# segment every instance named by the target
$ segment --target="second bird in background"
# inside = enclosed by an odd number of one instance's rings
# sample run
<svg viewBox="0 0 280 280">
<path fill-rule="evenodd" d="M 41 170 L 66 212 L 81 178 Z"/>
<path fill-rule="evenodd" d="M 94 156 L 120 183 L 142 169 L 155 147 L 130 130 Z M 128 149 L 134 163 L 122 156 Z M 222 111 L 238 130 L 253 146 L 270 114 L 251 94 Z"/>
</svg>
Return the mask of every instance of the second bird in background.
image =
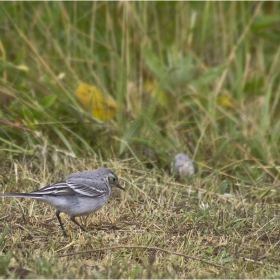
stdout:
<svg viewBox="0 0 280 280">
<path fill-rule="evenodd" d="M 186 154 L 181 153 L 176 155 L 175 155 L 173 160 L 171 161 L 169 166 L 170 170 L 170 173 L 176 177 L 176 179 L 181 179 L 194 174 L 195 173 L 195 169 L 193 163 L 190 159 Z"/>
</svg>

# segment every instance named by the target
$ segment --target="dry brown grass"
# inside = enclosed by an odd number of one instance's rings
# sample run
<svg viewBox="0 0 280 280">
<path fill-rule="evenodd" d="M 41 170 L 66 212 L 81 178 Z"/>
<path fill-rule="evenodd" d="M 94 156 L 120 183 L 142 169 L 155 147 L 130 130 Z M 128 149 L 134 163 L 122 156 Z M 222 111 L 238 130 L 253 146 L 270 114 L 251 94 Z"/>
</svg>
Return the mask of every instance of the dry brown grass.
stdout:
<svg viewBox="0 0 280 280">
<path fill-rule="evenodd" d="M 70 237 L 64 238 L 54 214 L 54 209 L 42 203 L 27 199 L 14 199 L 2 198 L 0 205 L 0 224 L 2 231 L 1 243 L 2 257 L 2 265 L 1 274 L 11 278 L 25 277 L 78 278 L 181 278 L 204 277 L 210 278 L 243 277 L 264 277 L 276 275 L 279 262 L 279 254 L 278 205 L 273 203 L 273 196 L 267 195 L 265 200 L 257 198 L 250 192 L 259 190 L 253 186 L 237 186 L 233 184 L 230 192 L 222 194 L 217 191 L 221 185 L 218 178 L 207 179 L 191 178 L 186 182 L 177 183 L 167 174 L 156 173 L 130 161 L 125 162 L 114 161 L 104 163 L 116 172 L 125 188 L 125 193 L 115 189 L 109 203 L 98 212 L 82 219 L 82 223 L 86 225 L 89 233 L 83 233 L 65 214 L 62 218 Z M 61 179 L 72 171 L 93 169 L 102 164 L 98 162 L 63 158 L 67 165 L 62 164 L 52 171 L 42 165 L 41 170 L 34 166 L 39 166 L 39 159 L 28 166 L 27 161 L 19 162 L 10 168 L 3 168 L 1 178 L 1 192 L 18 191 L 30 191 L 40 186 L 39 182 L 49 183 Z M 182 254 L 192 257 L 180 256 L 175 254 Z M 272 195 L 275 187 L 271 186 Z"/>
</svg>

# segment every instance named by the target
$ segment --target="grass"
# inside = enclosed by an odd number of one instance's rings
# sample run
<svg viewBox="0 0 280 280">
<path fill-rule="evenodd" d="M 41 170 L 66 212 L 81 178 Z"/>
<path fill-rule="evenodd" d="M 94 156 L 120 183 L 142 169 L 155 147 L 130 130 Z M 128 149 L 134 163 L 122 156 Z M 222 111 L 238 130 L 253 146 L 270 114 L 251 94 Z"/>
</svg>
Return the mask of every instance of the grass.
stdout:
<svg viewBox="0 0 280 280">
<path fill-rule="evenodd" d="M 222 182 L 216 175 L 203 180 L 198 177 L 190 178 L 184 184 L 176 182 L 167 174 L 160 175 L 130 161 L 124 162 L 112 161 L 103 163 L 117 172 L 126 191 L 114 190 L 113 195 L 108 204 L 98 212 L 82 220 L 89 232 L 85 234 L 65 216 L 61 217 L 71 238 L 64 238 L 52 208 L 41 203 L 20 199 L 1 199 L 1 226 L 2 274 L 10 278 L 26 277 L 37 278 L 47 277 L 60 278 L 224 278 L 280 277 L 277 273 L 279 264 L 279 212 L 277 186 L 268 186 L 264 188 L 262 182 L 255 186 L 243 184 Z M 9 169 L 3 170 L 0 174 L 9 174 L 9 179 L 2 175 L 1 186 L 5 185 L 4 191 L 30 191 L 48 182 L 61 179 L 69 172 L 87 169 L 93 169 L 103 164 L 97 161 L 81 161 L 63 155 L 65 167 L 56 171 L 51 171 L 48 166 L 40 166 L 41 158 L 34 158 L 22 166 L 19 162 Z M 45 178 L 45 182 L 40 184 L 41 178 Z M 183 254 L 190 257 L 180 256 L 175 254 Z M 51 160 L 47 165 L 53 165 Z"/>
<path fill-rule="evenodd" d="M 2 277 L 15 278 L 270 278 L 278 278 L 279 254 L 279 115 L 279 3 L 275 2 L 54 2 L 4 2 L 0 9 L 1 34 L 0 49 L 0 125 L 1 192 L 29 191 L 63 178 L 73 171 L 93 169 L 105 165 L 116 171 L 125 187 L 125 192 L 115 191 L 107 206 L 83 220 L 90 233 L 84 234 L 63 215 L 63 220 L 71 236 L 69 240 L 62 237 L 52 208 L 40 203 L 17 199 L 1 199 L 0 273 Z M 80 81 L 96 86 L 106 95 L 111 95 L 117 103 L 117 113 L 113 120 L 103 123 L 84 110 L 76 99 L 74 93 Z M 168 173 L 168 165 L 174 155 L 180 152 L 188 154 L 194 162 L 197 171 L 194 177 L 178 182 Z"/>
</svg>

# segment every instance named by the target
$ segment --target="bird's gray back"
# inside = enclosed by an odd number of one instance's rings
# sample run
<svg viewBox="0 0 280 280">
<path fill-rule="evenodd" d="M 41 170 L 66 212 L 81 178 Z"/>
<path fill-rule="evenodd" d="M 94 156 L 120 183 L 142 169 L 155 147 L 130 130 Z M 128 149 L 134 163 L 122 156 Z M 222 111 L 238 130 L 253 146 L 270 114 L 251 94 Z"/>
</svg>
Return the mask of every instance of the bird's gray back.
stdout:
<svg viewBox="0 0 280 280">
<path fill-rule="evenodd" d="M 111 190 L 107 178 L 109 173 L 114 173 L 109 169 L 104 168 L 100 168 L 93 171 L 88 171 L 73 173 L 69 175 L 66 179 L 67 184 L 75 190 L 75 192 L 85 195 L 91 196 L 108 195 L 110 196 Z"/>
<path fill-rule="evenodd" d="M 110 174 L 114 174 L 117 179 L 117 175 L 111 170 L 107 168 L 101 168 L 91 171 L 78 172 L 70 174 L 66 179 L 66 180 L 74 177 L 75 178 L 81 178 L 90 179 L 98 181 L 102 179 L 100 178 L 104 178 L 106 177 Z"/>
</svg>

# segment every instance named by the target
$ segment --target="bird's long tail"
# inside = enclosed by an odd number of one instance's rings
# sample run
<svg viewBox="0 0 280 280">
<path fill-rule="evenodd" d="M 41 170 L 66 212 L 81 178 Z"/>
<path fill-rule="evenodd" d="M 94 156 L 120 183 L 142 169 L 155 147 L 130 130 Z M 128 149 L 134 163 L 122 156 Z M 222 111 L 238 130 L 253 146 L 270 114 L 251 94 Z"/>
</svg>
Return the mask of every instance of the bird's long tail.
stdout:
<svg viewBox="0 0 280 280">
<path fill-rule="evenodd" d="M 38 199 L 42 197 L 42 196 L 37 194 L 23 193 L 9 193 L 7 194 L 0 194 L 0 197 L 10 197 L 25 198 L 32 198 L 36 199 L 36 198 Z"/>
</svg>

